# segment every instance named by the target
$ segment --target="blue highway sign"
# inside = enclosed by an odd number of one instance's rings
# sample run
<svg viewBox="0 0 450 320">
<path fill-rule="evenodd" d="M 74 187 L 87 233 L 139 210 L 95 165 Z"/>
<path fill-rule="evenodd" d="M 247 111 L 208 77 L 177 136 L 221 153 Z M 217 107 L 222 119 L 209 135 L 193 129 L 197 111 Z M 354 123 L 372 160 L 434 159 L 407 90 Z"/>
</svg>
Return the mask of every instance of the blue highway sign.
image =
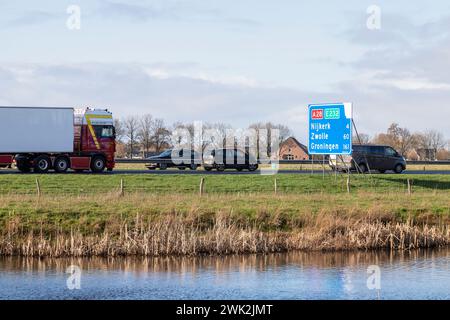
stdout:
<svg viewBox="0 0 450 320">
<path fill-rule="evenodd" d="M 335 104 L 309 105 L 309 155 L 348 155 L 352 153 L 352 103 L 337 103 Z"/>
</svg>

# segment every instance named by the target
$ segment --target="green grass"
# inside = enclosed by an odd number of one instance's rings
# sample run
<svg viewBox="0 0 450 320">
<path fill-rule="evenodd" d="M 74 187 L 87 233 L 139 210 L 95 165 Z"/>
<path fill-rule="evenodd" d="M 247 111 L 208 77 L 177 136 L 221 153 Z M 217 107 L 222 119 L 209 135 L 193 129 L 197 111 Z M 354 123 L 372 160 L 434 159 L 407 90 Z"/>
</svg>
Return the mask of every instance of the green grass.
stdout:
<svg viewBox="0 0 450 320">
<path fill-rule="evenodd" d="M 343 175 L 336 176 L 327 174 L 324 178 L 320 175 L 296 174 L 285 174 L 273 176 L 249 175 L 141 175 L 137 174 L 119 175 L 78 175 L 74 174 L 66 175 L 48 174 L 50 175 L 0 175 L 0 195 L 23 194 L 36 194 L 36 178 L 39 182 L 42 194 L 49 195 L 75 195 L 118 192 L 120 185 L 120 180 L 124 181 L 125 192 L 137 193 L 141 192 L 158 194 L 163 193 L 193 194 L 198 192 L 201 178 L 205 178 L 205 193 L 224 194 L 249 193 L 274 193 L 274 182 L 276 178 L 279 193 L 294 194 L 338 194 L 347 192 L 346 184 L 347 176 Z M 367 192 L 375 193 L 398 192 L 403 193 L 407 191 L 407 179 L 411 179 L 413 186 L 413 192 L 418 193 L 441 192 L 450 193 L 450 175 L 351 175 L 351 191 L 356 193 Z"/>
<path fill-rule="evenodd" d="M 78 175 L 35 175 L 0 175 L 0 254 L 46 255 L 55 256 L 71 255 L 150 254 L 200 254 L 258 253 L 291 250 L 317 250 L 378 249 L 438 246 L 450 243 L 450 176 L 432 175 L 351 175 L 351 194 L 346 193 L 347 176 L 285 174 L 274 176 L 246 175 Z M 205 195 L 199 196 L 199 185 L 201 178 L 205 178 Z M 413 195 L 407 193 L 407 179 L 413 181 Z M 118 191 L 122 178 L 126 187 L 123 197 Z M 36 178 L 41 186 L 41 197 L 36 197 Z M 274 179 L 277 179 L 278 193 L 274 194 Z M 387 238 L 400 240 L 387 243 Z"/>
</svg>

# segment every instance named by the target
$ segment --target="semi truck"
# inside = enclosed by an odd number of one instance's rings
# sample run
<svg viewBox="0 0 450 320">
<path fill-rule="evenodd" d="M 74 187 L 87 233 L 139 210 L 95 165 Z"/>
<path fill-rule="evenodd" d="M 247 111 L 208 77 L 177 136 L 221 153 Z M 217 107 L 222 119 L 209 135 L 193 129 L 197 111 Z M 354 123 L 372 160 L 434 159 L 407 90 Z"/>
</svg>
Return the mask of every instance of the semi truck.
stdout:
<svg viewBox="0 0 450 320">
<path fill-rule="evenodd" d="M 44 173 L 53 170 L 59 173 L 64 173 L 71 169 L 77 171 L 84 171 L 89 170 L 96 173 L 102 172 L 106 169 L 111 172 L 115 165 L 115 154 L 116 148 L 114 123 L 112 113 L 107 110 L 86 108 L 82 109 L 68 108 L 24 107 L 0 107 L 0 167 L 11 167 L 14 161 L 18 170 L 25 173 L 33 171 L 37 173 Z"/>
</svg>

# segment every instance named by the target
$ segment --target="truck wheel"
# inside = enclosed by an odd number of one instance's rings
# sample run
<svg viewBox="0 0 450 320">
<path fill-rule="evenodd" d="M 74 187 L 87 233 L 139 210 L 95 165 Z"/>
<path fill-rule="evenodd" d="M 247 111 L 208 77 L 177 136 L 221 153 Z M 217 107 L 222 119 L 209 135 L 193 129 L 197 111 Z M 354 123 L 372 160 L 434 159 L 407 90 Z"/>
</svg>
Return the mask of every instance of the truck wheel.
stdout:
<svg viewBox="0 0 450 320">
<path fill-rule="evenodd" d="M 96 173 L 100 173 L 103 172 L 106 166 L 105 158 L 101 156 L 96 156 L 92 158 L 91 163 L 91 168 L 92 172 Z"/>
<path fill-rule="evenodd" d="M 20 162 L 16 164 L 17 169 L 21 172 L 24 173 L 29 173 L 31 170 L 30 166 L 21 162 Z"/>
<path fill-rule="evenodd" d="M 44 173 L 48 172 L 51 166 L 51 161 L 49 157 L 47 156 L 38 156 L 34 161 L 34 172 L 39 173 Z"/>
<path fill-rule="evenodd" d="M 70 162 L 68 158 L 64 156 L 60 156 L 62 157 L 57 157 L 54 164 L 54 168 L 57 173 L 66 173 L 70 166 Z"/>
</svg>

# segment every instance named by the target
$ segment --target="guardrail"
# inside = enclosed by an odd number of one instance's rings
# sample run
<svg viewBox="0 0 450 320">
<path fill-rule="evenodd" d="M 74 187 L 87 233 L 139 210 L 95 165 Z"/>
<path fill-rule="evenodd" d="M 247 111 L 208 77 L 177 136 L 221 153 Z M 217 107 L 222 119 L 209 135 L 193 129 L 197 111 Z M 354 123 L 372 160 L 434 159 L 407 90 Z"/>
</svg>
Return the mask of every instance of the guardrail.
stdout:
<svg viewBox="0 0 450 320">
<path fill-rule="evenodd" d="M 116 163 L 135 164 L 158 163 L 170 162 L 170 160 L 166 160 L 150 161 L 146 159 L 116 159 Z M 279 164 L 299 164 L 306 165 L 317 164 L 321 164 L 323 160 L 279 160 Z M 450 160 L 446 161 L 407 161 L 407 165 L 450 165 Z"/>
</svg>

